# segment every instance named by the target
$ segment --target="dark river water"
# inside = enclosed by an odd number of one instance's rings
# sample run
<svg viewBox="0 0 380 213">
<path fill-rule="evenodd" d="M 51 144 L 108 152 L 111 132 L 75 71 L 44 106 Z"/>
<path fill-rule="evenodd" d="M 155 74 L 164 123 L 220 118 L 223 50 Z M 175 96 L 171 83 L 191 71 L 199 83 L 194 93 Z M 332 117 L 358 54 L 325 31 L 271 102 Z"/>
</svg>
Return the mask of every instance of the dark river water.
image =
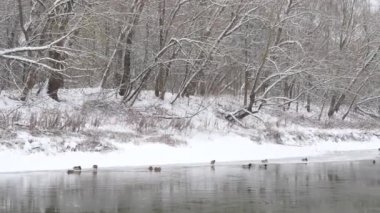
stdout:
<svg viewBox="0 0 380 213">
<path fill-rule="evenodd" d="M 149 172 L 147 168 L 100 169 L 96 175 L 91 172 L 83 172 L 79 175 L 67 175 L 64 171 L 56 172 L 43 172 L 0 174 L 0 213 L 50 213 L 54 212 L 71 213 L 104 213 L 139 212 L 217 212 L 248 212 L 267 213 L 278 212 L 301 213 L 311 212 L 320 213 L 338 212 L 347 213 L 380 213 L 380 159 L 377 165 L 369 161 L 329 163 L 274 165 L 269 165 L 266 170 L 256 167 L 250 170 L 244 169 L 239 165 L 218 165 L 213 169 L 208 166 L 181 167 L 177 166 L 163 167 L 161 173 Z"/>
</svg>

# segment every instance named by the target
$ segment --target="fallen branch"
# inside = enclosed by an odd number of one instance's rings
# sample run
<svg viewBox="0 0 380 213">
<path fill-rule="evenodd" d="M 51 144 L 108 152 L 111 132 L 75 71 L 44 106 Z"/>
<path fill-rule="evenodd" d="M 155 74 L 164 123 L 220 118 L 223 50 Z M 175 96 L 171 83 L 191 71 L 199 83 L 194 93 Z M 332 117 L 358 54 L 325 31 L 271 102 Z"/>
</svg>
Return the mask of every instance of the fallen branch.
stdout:
<svg viewBox="0 0 380 213">
<path fill-rule="evenodd" d="M 356 108 L 359 112 L 363 114 L 371 117 L 372 118 L 380 120 L 380 115 L 377 115 L 371 112 L 368 112 L 361 108 L 362 107 L 357 106 Z"/>
<path fill-rule="evenodd" d="M 217 111 L 221 116 L 222 117 L 228 120 L 229 122 L 233 123 L 237 122 L 236 123 L 243 128 L 247 128 L 246 127 L 234 114 L 235 113 L 228 113 L 223 110 L 219 110 Z"/>
</svg>

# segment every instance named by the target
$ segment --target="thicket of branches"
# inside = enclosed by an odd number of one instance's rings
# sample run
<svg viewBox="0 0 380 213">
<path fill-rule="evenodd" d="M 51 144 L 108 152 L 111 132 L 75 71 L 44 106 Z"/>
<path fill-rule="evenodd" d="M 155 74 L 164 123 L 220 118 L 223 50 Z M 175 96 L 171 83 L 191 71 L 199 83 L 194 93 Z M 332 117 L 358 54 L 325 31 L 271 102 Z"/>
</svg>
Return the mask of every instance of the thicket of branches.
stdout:
<svg viewBox="0 0 380 213">
<path fill-rule="evenodd" d="M 118 91 L 123 103 L 131 105 L 142 90 L 154 90 L 156 96 L 164 100 L 166 91 L 177 94 L 172 104 L 179 98 L 192 95 L 213 96 L 231 94 L 242 97 L 242 109 L 226 117 L 231 120 L 241 119 L 268 104 L 282 105 L 286 109 L 295 103 L 303 102 L 308 111 L 312 111 L 312 105 L 318 105 L 331 117 L 345 105 L 344 119 L 349 112 L 355 110 L 373 117 L 380 117 L 380 12 L 371 1 L 363 0 L 161 0 L 154 1 L 140 0 L 3 0 L 0 5 L 0 89 L 20 89 L 20 101 L 26 100 L 32 88 L 47 80 L 47 91 L 50 97 L 59 101 L 59 88 L 90 87 L 112 88 Z"/>
</svg>

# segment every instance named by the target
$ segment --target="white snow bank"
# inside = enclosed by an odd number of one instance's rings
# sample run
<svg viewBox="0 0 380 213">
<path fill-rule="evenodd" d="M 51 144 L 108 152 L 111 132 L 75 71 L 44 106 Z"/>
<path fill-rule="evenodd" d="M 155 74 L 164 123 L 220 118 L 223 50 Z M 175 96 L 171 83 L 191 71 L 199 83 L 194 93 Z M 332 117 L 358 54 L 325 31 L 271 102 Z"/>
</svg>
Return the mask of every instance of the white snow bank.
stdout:
<svg viewBox="0 0 380 213">
<path fill-rule="evenodd" d="M 308 157 L 310 162 L 353 160 L 372 159 L 380 154 L 377 150 L 380 146 L 380 141 L 356 142 L 322 142 L 307 146 L 295 146 L 272 144 L 268 143 L 260 144 L 253 142 L 247 138 L 231 133 L 225 135 L 219 134 L 208 135 L 210 134 L 199 133 L 188 139 L 188 145 L 173 147 L 162 144 L 143 143 L 139 145 L 133 143 L 121 144 L 118 151 L 106 153 L 74 152 L 61 153 L 48 155 L 45 153 L 26 154 L 21 151 L 4 151 L 0 152 L 0 172 L 36 171 L 49 170 L 63 170 L 68 169 L 76 165 L 80 165 L 85 168 L 90 168 L 93 164 L 97 164 L 100 168 L 111 167 L 138 166 L 175 164 L 198 164 L 207 163 L 214 159 L 218 162 L 249 161 L 254 161 L 264 159 L 270 159 L 270 162 L 281 163 L 300 162 L 300 157 Z"/>
</svg>

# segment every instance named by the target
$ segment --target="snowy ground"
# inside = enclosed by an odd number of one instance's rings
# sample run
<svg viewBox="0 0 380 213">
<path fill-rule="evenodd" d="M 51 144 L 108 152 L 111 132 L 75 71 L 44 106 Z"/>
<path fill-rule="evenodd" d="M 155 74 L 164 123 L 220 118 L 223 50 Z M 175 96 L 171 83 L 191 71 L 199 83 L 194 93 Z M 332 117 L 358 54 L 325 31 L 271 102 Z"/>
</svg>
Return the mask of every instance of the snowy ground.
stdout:
<svg viewBox="0 0 380 213">
<path fill-rule="evenodd" d="M 222 135 L 213 135 L 202 134 L 192 137 L 186 146 L 173 147 L 160 144 L 151 144 L 147 143 L 138 145 L 130 143 L 122 146 L 120 150 L 106 153 L 92 152 L 70 152 L 48 155 L 42 152 L 38 153 L 30 154 L 20 151 L 6 151 L 0 152 L 0 172 L 56 170 L 64 170 L 70 168 L 74 165 L 80 165 L 85 168 L 90 168 L 94 164 L 104 167 L 144 166 L 153 165 L 184 164 L 208 164 L 211 159 L 216 159 L 217 163 L 248 162 L 259 163 L 263 159 L 269 159 L 269 163 L 301 163 L 301 158 L 308 157 L 309 163 L 329 161 L 338 161 L 374 159 L 380 156 L 377 148 L 380 147 L 380 141 L 358 142 L 322 142 L 314 145 L 302 146 L 290 146 L 274 144 L 258 144 L 254 143 L 248 139 L 234 134 Z"/>
<path fill-rule="evenodd" d="M 0 163 L 0 172 L 34 171 L 47 170 L 65 170 L 77 164 L 87 168 L 96 163 L 101 167 L 112 167 L 180 164 L 205 164 L 214 159 L 218 162 L 258 162 L 264 158 L 276 163 L 298 163 L 302 157 L 308 157 L 310 162 L 373 159 L 379 156 L 380 140 L 380 122 L 353 114 L 344 122 L 338 118 L 330 119 L 322 117 L 321 122 L 317 119 L 319 112 L 317 107 L 313 113 L 307 113 L 300 107 L 298 112 L 293 109 L 286 111 L 274 108 L 267 108 L 255 116 L 251 116 L 238 125 L 234 125 L 221 118 L 219 112 L 239 109 L 241 100 L 234 97 L 225 96 L 217 99 L 196 97 L 180 99 L 173 105 L 169 104 L 173 97 L 169 93 L 166 100 L 162 101 L 154 97 L 152 92 L 144 92 L 132 108 L 121 105 L 118 97 L 112 91 L 99 93 L 96 89 L 75 89 L 61 91 L 62 102 L 58 103 L 44 96 L 33 96 L 25 103 L 15 100 L 17 92 L 4 90 L 0 95 Z"/>
</svg>

